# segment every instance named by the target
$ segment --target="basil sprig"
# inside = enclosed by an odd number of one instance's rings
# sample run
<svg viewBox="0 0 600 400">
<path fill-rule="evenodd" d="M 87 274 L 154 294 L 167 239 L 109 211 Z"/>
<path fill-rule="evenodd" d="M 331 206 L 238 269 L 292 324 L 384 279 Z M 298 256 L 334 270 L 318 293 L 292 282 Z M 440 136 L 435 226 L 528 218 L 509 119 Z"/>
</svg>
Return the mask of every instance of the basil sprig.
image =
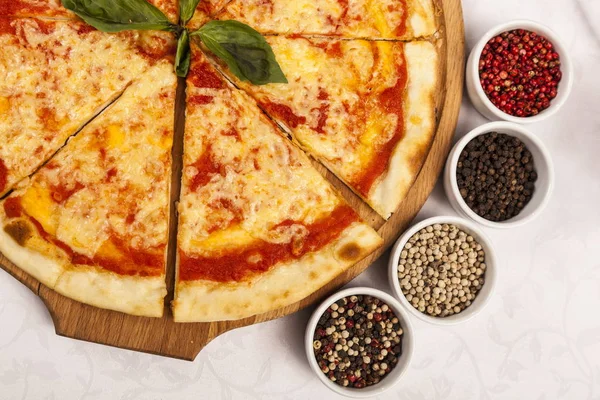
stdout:
<svg viewBox="0 0 600 400">
<path fill-rule="evenodd" d="M 178 39 L 175 61 L 175 70 L 178 76 L 183 77 L 187 76 L 191 61 L 190 36 L 197 36 L 212 53 L 225 62 L 233 74 L 243 81 L 249 81 L 257 85 L 272 83 L 287 83 L 287 80 L 278 63 L 271 47 L 262 35 L 247 25 L 236 21 L 210 21 L 192 34 L 184 27 L 193 16 L 200 0 L 179 0 L 180 24 L 174 24 L 156 7 L 145 0 L 62 0 L 63 6 L 73 12 L 89 24 L 102 32 L 118 32 L 126 30 L 161 30 L 174 32 Z"/>
<path fill-rule="evenodd" d="M 180 18 L 182 25 L 185 25 L 192 18 L 195 11 L 200 0 L 179 0 Z"/>
<path fill-rule="evenodd" d="M 190 35 L 197 35 L 209 50 L 224 61 L 234 75 L 243 81 L 249 81 L 257 85 L 263 85 L 269 83 L 284 83 L 288 82 L 278 63 L 271 47 L 260 33 L 247 25 L 237 21 L 229 20 L 224 21 L 214 20 L 207 23 Z"/>
<path fill-rule="evenodd" d="M 185 28 L 179 37 L 177 45 L 177 50 L 175 60 L 175 70 L 177 75 L 181 77 L 186 77 L 190 68 L 191 54 L 189 40 L 189 36 L 188 32 Z"/>
<path fill-rule="evenodd" d="M 117 32 L 127 30 L 155 30 L 178 31 L 179 27 L 169 21 L 167 17 L 156 7 L 145 0 L 62 0 L 63 6 L 76 14 L 86 22 L 99 30 L 106 32 Z"/>
</svg>

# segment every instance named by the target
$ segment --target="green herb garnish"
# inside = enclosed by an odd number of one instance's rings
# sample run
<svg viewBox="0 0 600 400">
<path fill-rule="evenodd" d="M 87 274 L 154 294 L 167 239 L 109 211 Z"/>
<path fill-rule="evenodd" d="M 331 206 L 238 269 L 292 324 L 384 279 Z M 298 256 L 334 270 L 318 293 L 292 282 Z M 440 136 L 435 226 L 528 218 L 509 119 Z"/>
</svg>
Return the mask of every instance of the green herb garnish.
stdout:
<svg viewBox="0 0 600 400">
<path fill-rule="evenodd" d="M 272 48 L 261 34 L 249 26 L 239 22 L 231 20 L 224 21 L 212 20 L 190 35 L 198 36 L 209 50 L 227 64 L 233 74 L 243 81 L 248 80 L 254 84 L 261 85 L 269 83 L 287 83 L 287 80 L 275 58 Z"/>
<path fill-rule="evenodd" d="M 177 50 L 175 60 L 175 70 L 177 75 L 181 77 L 187 76 L 190 67 L 191 55 L 189 40 L 189 36 L 188 32 L 185 28 L 179 37 L 177 45 Z"/>
<path fill-rule="evenodd" d="M 106 32 L 117 32 L 127 30 L 164 30 L 176 32 L 179 27 L 171 23 L 168 19 L 158 8 L 144 0 L 62 0 L 63 6 L 73 12 L 89 24 L 101 31 Z"/>
</svg>

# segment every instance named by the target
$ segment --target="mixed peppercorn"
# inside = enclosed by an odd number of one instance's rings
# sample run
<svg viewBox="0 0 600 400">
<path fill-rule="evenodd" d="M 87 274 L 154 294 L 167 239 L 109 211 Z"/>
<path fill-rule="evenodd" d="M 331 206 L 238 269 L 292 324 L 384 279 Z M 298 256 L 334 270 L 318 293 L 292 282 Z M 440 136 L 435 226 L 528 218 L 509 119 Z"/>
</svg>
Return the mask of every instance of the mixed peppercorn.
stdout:
<svg viewBox="0 0 600 400">
<path fill-rule="evenodd" d="M 421 312 L 436 317 L 446 317 L 459 313 L 469 306 L 483 286 L 486 268 L 485 259 L 485 254 L 482 247 L 472 236 L 452 224 L 436 224 L 425 227 L 413 235 L 408 241 L 401 252 L 398 268 L 399 283 L 403 293 L 412 306 Z"/>
<path fill-rule="evenodd" d="M 344 387 L 362 388 L 376 384 L 386 377 L 397 364 L 402 351 L 402 339 L 403 331 L 398 318 L 390 307 L 380 299 L 367 295 L 357 295 L 343 298 L 332 304 L 319 319 L 314 335 L 313 348 L 317 362 L 323 373 L 332 381 Z"/>
<path fill-rule="evenodd" d="M 548 108 L 552 99 L 556 98 L 559 83 L 562 77 L 560 58 L 552 43 L 542 35 L 522 29 L 517 29 L 503 33 L 491 39 L 485 46 L 480 57 L 479 66 L 480 83 L 487 96 L 496 107 L 510 115 L 520 117 L 527 117 L 535 115 Z"/>
<path fill-rule="evenodd" d="M 476 137 L 465 146 L 458 160 L 456 175 L 457 183 L 461 196 L 469 207 L 478 215 L 491 221 L 501 222 L 510 219 L 519 214 L 532 198 L 537 178 L 533 157 L 522 141 L 517 138 L 501 133 L 491 132 Z"/>
</svg>

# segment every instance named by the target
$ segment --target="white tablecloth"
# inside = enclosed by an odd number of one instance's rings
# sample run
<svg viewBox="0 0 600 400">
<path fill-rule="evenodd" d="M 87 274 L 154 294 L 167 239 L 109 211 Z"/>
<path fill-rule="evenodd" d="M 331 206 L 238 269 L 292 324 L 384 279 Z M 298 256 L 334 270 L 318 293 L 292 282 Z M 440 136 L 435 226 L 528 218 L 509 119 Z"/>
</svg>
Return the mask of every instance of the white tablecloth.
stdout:
<svg viewBox="0 0 600 400">
<path fill-rule="evenodd" d="M 416 399 L 600 399 L 600 0 L 463 0 L 468 48 L 492 25 L 515 18 L 527 18 L 541 21 L 557 31 L 569 48 L 574 61 L 575 79 L 572 97 L 555 118 L 530 126 L 550 149 L 556 167 L 556 188 L 549 206 L 539 218 L 526 226 L 508 231 L 485 229 L 498 249 L 500 275 L 496 293 L 488 307 L 473 320 L 455 327 L 436 327 L 413 319 L 416 344 L 413 362 L 403 381 L 381 398 Z M 306 362 L 303 347 L 303 332 L 311 309 L 279 320 L 233 331 L 218 338 L 206 347 L 193 363 L 175 360 L 62 338 L 55 335 L 51 318 L 40 300 L 6 273 L 0 271 L 0 399 L 224 399 L 327 399 L 336 397 L 313 375 Z M 350 285 L 367 285 L 389 291 L 386 275 L 387 253 Z M 417 218 L 453 213 L 439 184 Z M 465 98 L 456 137 L 485 122 Z"/>
</svg>

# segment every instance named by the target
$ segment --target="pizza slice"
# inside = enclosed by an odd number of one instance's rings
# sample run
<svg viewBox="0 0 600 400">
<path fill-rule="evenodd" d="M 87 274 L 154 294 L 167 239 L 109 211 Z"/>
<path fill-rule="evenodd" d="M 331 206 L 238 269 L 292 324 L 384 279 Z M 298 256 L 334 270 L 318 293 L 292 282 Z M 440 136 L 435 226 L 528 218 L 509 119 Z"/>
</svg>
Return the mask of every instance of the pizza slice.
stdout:
<svg viewBox="0 0 600 400">
<path fill-rule="evenodd" d="M 100 32 L 84 23 L 76 21 L 55 21 L 30 18 L 0 18 L 0 46 L 4 49 L 0 53 L 0 198 L 19 181 L 30 174 L 60 148 L 66 140 L 120 95 L 130 83 L 152 65 L 174 53 L 174 40 L 171 34 L 166 32 L 142 32 L 130 31 L 113 34 Z"/>
<path fill-rule="evenodd" d="M 0 0 L 0 17 L 30 17 L 60 19 L 77 19 L 77 16 L 69 10 L 63 7 L 61 0 Z M 175 24 L 178 20 L 178 0 L 148 0 L 148 2 L 154 5 L 158 8 Z"/>
<path fill-rule="evenodd" d="M 385 41 L 339 40 L 279 36 L 267 38 L 288 80 L 289 84 L 270 84 L 258 86 L 237 79 L 229 73 L 232 80 L 251 95 L 268 114 L 293 135 L 299 144 L 345 182 L 386 220 L 397 209 L 416 177 L 427 155 L 434 134 L 435 120 L 434 96 L 437 87 L 438 61 L 437 51 L 430 42 L 414 42 L 406 43 Z"/>
<path fill-rule="evenodd" d="M 160 317 L 164 310 L 163 298 L 166 294 L 165 263 L 169 214 L 171 163 L 171 147 L 173 135 L 176 80 L 171 62 L 164 61 L 155 65 L 131 84 L 119 99 L 74 137 L 44 166 L 29 179 L 23 181 L 0 205 L 0 251 L 16 265 L 49 287 L 66 296 L 91 305 L 137 315 Z"/>
<path fill-rule="evenodd" d="M 188 78 L 182 187 L 179 205 L 178 260 L 175 296 L 172 306 L 175 322 L 233 320 L 247 317 L 289 305 L 309 295 L 381 245 L 382 240 L 335 191 L 332 187 L 312 166 L 306 155 L 281 134 L 244 93 L 227 86 L 197 50 Z"/>
<path fill-rule="evenodd" d="M 242 0 L 232 0 L 217 17 L 223 20 L 233 19 L 247 24 L 264 34 L 282 34 L 342 36 L 350 38 L 391 39 L 411 39 L 429 36 L 435 33 L 436 28 L 433 0 L 375 0 L 258 0 L 254 1 Z"/>
</svg>

